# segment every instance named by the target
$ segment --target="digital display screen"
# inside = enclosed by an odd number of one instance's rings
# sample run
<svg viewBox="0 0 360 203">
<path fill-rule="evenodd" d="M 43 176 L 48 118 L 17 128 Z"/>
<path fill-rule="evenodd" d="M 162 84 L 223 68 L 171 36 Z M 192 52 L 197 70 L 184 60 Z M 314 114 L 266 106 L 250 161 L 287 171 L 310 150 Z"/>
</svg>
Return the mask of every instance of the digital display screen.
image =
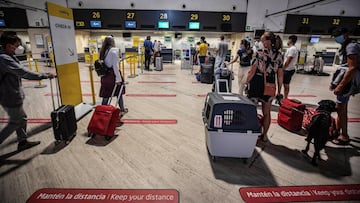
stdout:
<svg viewBox="0 0 360 203">
<path fill-rule="evenodd" d="M 320 39 L 320 37 L 318 36 L 311 36 L 310 39 L 310 43 L 318 43 Z"/>
<path fill-rule="evenodd" d="M 189 29 L 200 29 L 200 22 L 189 22 Z"/>
<path fill-rule="evenodd" d="M 158 21 L 158 28 L 161 29 L 168 29 L 169 27 L 169 22 L 167 21 Z"/>
<path fill-rule="evenodd" d="M 0 27 L 5 27 L 5 20 L 4 19 L 0 19 Z"/>
<path fill-rule="evenodd" d="M 136 28 L 136 21 L 125 21 L 125 28 Z"/>
<path fill-rule="evenodd" d="M 101 28 L 101 21 L 90 21 L 90 27 L 97 28 Z"/>
<path fill-rule="evenodd" d="M 265 33 L 265 29 L 258 29 L 254 30 L 254 33 L 255 37 L 259 37 L 259 38 Z"/>
</svg>

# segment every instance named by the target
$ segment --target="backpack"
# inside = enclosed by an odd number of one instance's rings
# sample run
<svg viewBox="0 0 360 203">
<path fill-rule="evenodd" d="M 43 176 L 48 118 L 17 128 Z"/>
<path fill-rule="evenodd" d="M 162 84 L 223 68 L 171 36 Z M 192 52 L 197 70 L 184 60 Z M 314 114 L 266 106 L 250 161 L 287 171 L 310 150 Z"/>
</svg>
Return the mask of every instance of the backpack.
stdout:
<svg viewBox="0 0 360 203">
<path fill-rule="evenodd" d="M 150 47 L 149 46 L 145 46 L 145 51 L 146 53 L 150 53 Z"/>
<path fill-rule="evenodd" d="M 148 41 L 145 41 L 144 47 L 145 51 L 145 53 L 149 54 L 151 51 L 151 47 L 149 46 L 151 46 Z"/>
<path fill-rule="evenodd" d="M 344 89 L 343 87 L 342 95 L 344 96 L 348 96 L 355 95 L 359 93 L 360 93 L 360 68 L 357 68 L 353 77 L 352 81 L 351 81 L 345 85 Z M 331 83 L 332 88 L 335 89 L 336 87 L 340 82 L 343 78 L 348 68 L 347 66 L 339 66 L 333 75 L 333 77 Z"/>
<path fill-rule="evenodd" d="M 359 93 L 360 93 L 360 72 L 359 68 L 358 68 L 355 73 L 351 82 L 349 82 L 350 86 L 349 92 L 343 95 L 346 96 L 351 96 L 351 95 L 353 96 Z"/>
<path fill-rule="evenodd" d="M 360 93 L 360 67 L 357 67 L 352 79 L 349 83 L 345 85 L 342 92 L 342 96 L 352 96 L 357 94 Z M 331 85 L 333 89 L 338 85 L 343 78 L 345 74 L 348 69 L 348 67 L 347 63 L 346 63 L 337 68 L 337 69 L 334 74 L 331 83 Z M 356 43 L 357 47 L 356 48 L 358 56 L 360 53 L 360 44 L 355 41 L 354 41 L 350 43 Z M 344 57 L 346 57 L 346 54 L 344 54 Z"/>
<path fill-rule="evenodd" d="M 96 70 L 96 72 L 99 77 L 106 75 L 109 71 L 109 67 L 107 67 L 104 60 L 98 59 L 94 62 L 95 72 Z M 108 52 L 107 52 L 104 58 L 105 59 L 107 55 Z"/>
<path fill-rule="evenodd" d="M 252 57 L 253 53 L 252 49 L 250 53 L 247 53 L 247 51 L 243 52 L 241 56 L 240 57 L 240 65 L 243 66 L 250 66 L 251 64 Z"/>
</svg>

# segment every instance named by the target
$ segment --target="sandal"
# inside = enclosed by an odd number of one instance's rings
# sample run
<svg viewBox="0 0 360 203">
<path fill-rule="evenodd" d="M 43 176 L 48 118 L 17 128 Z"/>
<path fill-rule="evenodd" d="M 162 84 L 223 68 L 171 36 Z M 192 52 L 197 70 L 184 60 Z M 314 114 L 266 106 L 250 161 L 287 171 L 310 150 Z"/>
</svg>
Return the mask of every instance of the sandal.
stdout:
<svg viewBox="0 0 360 203">
<path fill-rule="evenodd" d="M 350 140 L 348 135 L 346 135 L 340 134 L 337 138 L 332 141 L 332 143 L 339 145 L 345 145 L 349 144 Z"/>
<path fill-rule="evenodd" d="M 264 134 L 262 134 L 258 137 L 257 141 L 261 141 L 260 140 L 263 142 L 268 142 L 268 140 L 267 136 L 264 136 Z"/>
</svg>

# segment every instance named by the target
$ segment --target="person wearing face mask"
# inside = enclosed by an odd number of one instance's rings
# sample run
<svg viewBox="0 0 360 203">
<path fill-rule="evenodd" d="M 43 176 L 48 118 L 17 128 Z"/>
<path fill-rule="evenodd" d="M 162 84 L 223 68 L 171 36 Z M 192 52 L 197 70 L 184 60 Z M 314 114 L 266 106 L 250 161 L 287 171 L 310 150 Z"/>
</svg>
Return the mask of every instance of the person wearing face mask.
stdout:
<svg viewBox="0 0 360 203">
<path fill-rule="evenodd" d="M 21 44 L 16 48 L 15 52 L 15 56 L 16 55 L 24 54 L 25 49 L 24 48 Z"/>
<path fill-rule="evenodd" d="M 250 42 L 246 39 L 242 39 L 244 40 L 241 40 L 240 48 L 237 52 L 237 54 L 235 58 L 231 61 L 225 64 L 227 65 L 227 66 L 235 62 L 240 58 L 240 65 L 238 71 L 238 80 L 239 90 L 239 94 L 243 95 L 243 92 L 245 88 L 246 78 L 246 76 L 249 70 L 251 65 L 251 61 L 254 53 L 250 46 Z"/>
<path fill-rule="evenodd" d="M 275 84 L 275 86 L 277 82 L 277 94 L 280 94 L 283 81 L 283 57 L 281 52 L 282 46 L 282 41 L 280 37 L 272 32 L 265 32 L 261 37 L 261 42 L 263 43 L 264 47 L 263 51 L 256 53 L 251 65 L 250 69 L 247 75 L 246 82 L 247 87 L 248 85 L 248 96 L 256 105 L 259 101 L 262 107 L 263 121 L 263 134 L 259 138 L 259 140 L 266 142 L 268 141 L 267 133 L 269 129 L 271 120 L 270 108 L 274 97 L 270 96 L 264 94 L 265 78 L 267 83 Z"/>
<path fill-rule="evenodd" d="M 357 69 L 360 69 L 360 47 L 358 43 L 354 40 L 349 37 L 349 33 L 348 29 L 344 28 L 336 28 L 332 34 L 332 35 L 337 43 L 341 44 L 341 49 L 340 47 L 339 53 L 341 61 L 339 64 L 346 65 L 347 63 L 348 69 L 339 83 L 336 87 L 330 85 L 330 91 L 333 91 L 336 96 L 336 107 L 338 116 L 336 122 L 337 133 L 338 135 L 337 139 L 333 140 L 333 143 L 338 144 L 348 144 L 350 140 L 349 138 L 347 122 L 348 118 L 348 103 L 351 96 L 343 96 L 343 92 L 344 88 L 348 83 L 352 81 L 354 75 Z"/>
<path fill-rule="evenodd" d="M 20 46 L 20 38 L 12 31 L 5 31 L 0 38 L 0 42 L 2 49 L 0 52 L 0 104 L 7 113 L 9 118 L 7 124 L 0 132 L 0 144 L 15 131 L 17 132 L 18 148 L 19 151 L 24 150 L 39 144 L 41 143 L 39 141 L 35 142 L 27 141 L 27 134 L 26 130 L 27 120 L 27 116 L 23 107 L 23 101 L 25 97 L 22 87 L 21 79 L 38 80 L 50 78 L 54 78 L 54 74 L 50 73 L 43 73 L 31 72 L 22 65 L 19 62 L 15 56 L 15 50 Z"/>
<path fill-rule="evenodd" d="M 283 65 L 284 69 L 283 83 L 284 87 L 284 98 L 288 98 L 288 96 L 290 89 L 290 85 L 291 79 L 295 72 L 295 67 L 297 63 L 298 55 L 298 51 L 296 46 L 295 45 L 297 40 L 297 36 L 296 35 L 292 35 L 288 37 L 288 40 L 287 44 L 289 47 L 286 52 L 285 55 L 285 60 Z"/>
<path fill-rule="evenodd" d="M 258 52 L 258 51 L 262 51 L 264 48 L 264 47 L 261 41 L 260 42 L 260 38 L 259 36 L 255 36 L 254 40 L 255 40 L 254 44 L 252 50 L 253 48 L 253 52 L 254 54 Z"/>
</svg>

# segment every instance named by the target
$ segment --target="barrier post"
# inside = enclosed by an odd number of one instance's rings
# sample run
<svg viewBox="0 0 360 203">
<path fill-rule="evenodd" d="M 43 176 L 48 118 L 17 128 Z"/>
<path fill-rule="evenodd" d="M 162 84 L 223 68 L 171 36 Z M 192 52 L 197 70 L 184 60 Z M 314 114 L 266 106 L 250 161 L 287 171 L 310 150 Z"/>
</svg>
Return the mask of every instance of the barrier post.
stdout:
<svg viewBox="0 0 360 203">
<path fill-rule="evenodd" d="M 133 66 L 133 73 L 134 77 L 138 76 L 136 74 L 136 59 L 134 55 L 132 64 Z M 137 58 L 138 58 L 138 57 L 137 56 Z"/>
<path fill-rule="evenodd" d="M 130 71 L 130 75 L 127 77 L 132 78 L 136 77 L 135 72 L 135 62 L 134 57 L 130 56 L 132 57 L 129 57 Z"/>
<path fill-rule="evenodd" d="M 124 76 L 125 75 L 124 60 L 120 60 L 122 61 L 119 61 L 119 67 L 122 75 Z M 125 77 L 123 77 L 124 81 L 125 83 Z"/>
<path fill-rule="evenodd" d="M 93 62 L 93 58 L 92 54 L 90 54 L 90 58 L 91 64 L 90 62 L 89 68 L 90 84 L 91 88 L 92 100 L 94 106 L 96 104 L 95 93 L 94 84 L 93 73 L 92 69 L 93 71 L 93 65 L 92 60 Z"/>
<path fill-rule="evenodd" d="M 28 58 L 29 70 L 32 71 L 32 60 L 31 62 L 30 58 Z"/>
<path fill-rule="evenodd" d="M 53 52 L 50 52 L 49 55 L 51 59 L 51 66 L 55 67 L 54 55 Z"/>
<path fill-rule="evenodd" d="M 139 60 L 141 73 L 142 75 L 143 73 L 144 66 L 143 61 L 143 57 L 144 57 L 143 53 L 140 53 L 139 56 Z"/>
<path fill-rule="evenodd" d="M 42 82 L 43 81 L 39 80 L 38 85 L 33 86 L 36 88 L 43 88 L 47 86 L 43 84 L 42 83 Z M 36 72 L 39 72 L 38 61 L 37 60 L 33 61 L 35 62 L 35 66 Z"/>
<path fill-rule="evenodd" d="M 191 71 L 190 72 L 192 76 L 193 74 L 193 66 L 194 68 L 193 60 L 193 56 L 191 53 L 189 59 L 190 61 Z"/>
</svg>

